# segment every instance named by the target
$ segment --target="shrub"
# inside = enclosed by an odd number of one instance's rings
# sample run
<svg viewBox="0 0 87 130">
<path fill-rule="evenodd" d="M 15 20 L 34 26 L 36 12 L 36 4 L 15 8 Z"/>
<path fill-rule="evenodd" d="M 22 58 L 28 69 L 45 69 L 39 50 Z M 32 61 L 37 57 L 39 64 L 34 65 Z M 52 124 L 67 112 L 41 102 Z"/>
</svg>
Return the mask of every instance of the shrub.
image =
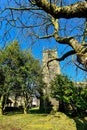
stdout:
<svg viewBox="0 0 87 130">
<path fill-rule="evenodd" d="M 68 115 L 70 111 L 73 111 L 71 112 L 75 114 L 74 115 L 80 114 L 80 115 L 86 112 L 87 106 L 87 87 L 80 86 L 80 87 L 73 85 L 75 84 L 71 81 L 70 80 L 67 76 L 61 75 L 56 75 L 56 76 L 52 82 L 51 83 L 51 96 L 57 100 L 59 101 L 59 111 L 66 112 L 67 112 L 68 109 Z"/>
</svg>

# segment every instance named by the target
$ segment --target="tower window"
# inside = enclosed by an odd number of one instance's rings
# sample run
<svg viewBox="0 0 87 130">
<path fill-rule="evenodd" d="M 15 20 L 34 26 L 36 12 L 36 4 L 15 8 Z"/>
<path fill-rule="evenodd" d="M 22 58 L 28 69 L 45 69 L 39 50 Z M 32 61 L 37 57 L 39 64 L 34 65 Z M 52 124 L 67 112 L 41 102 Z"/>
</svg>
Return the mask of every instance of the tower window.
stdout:
<svg viewBox="0 0 87 130">
<path fill-rule="evenodd" d="M 52 58 L 52 56 L 51 52 L 48 52 L 48 58 Z"/>
</svg>

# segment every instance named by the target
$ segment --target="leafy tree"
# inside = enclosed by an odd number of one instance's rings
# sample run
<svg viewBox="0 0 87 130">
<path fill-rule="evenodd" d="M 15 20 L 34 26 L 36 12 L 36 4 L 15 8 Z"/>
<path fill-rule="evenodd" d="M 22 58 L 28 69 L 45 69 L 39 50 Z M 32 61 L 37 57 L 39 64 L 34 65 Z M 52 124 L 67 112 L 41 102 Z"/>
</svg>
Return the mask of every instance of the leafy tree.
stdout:
<svg viewBox="0 0 87 130">
<path fill-rule="evenodd" d="M 73 91 L 72 97 L 70 102 L 73 109 L 73 113 L 74 115 L 77 114 L 81 116 L 81 115 L 86 114 L 87 106 L 87 86 L 78 86 L 74 88 Z"/>
<path fill-rule="evenodd" d="M 26 53 L 26 59 L 27 57 L 25 65 L 20 68 L 21 75 L 23 79 L 22 87 L 23 91 L 23 95 L 25 98 L 25 99 L 24 113 L 27 113 L 31 100 L 31 97 L 36 95 L 37 97 L 39 96 L 42 89 L 41 87 L 40 89 L 40 83 L 42 79 L 42 76 L 39 62 L 33 58 L 31 54 L 29 54 L 27 55 Z"/>
<path fill-rule="evenodd" d="M 61 111 L 66 112 L 68 109 L 68 114 L 70 109 L 70 112 L 71 110 L 73 115 L 80 114 L 80 115 L 84 113 L 85 113 L 85 112 L 87 108 L 87 87 L 85 86 L 79 86 L 73 85 L 75 84 L 71 81 L 70 80 L 67 76 L 61 75 L 57 75 L 51 83 L 51 96 L 54 98 L 59 101 L 59 111 Z"/>
<path fill-rule="evenodd" d="M 17 41 L 14 41 L 11 45 L 7 46 L 2 52 L 4 53 L 1 53 L 3 58 L 2 57 L 2 62 L 1 60 L 0 64 L 2 75 L 0 78 L 2 78 L 0 84 L 0 97 L 1 105 L 0 110 L 3 111 L 4 109 L 5 103 L 4 99 L 6 100 L 8 96 L 12 93 L 16 95 L 14 96 L 23 96 L 24 98 L 24 113 L 27 113 L 29 105 L 30 105 L 31 97 L 36 93 L 39 83 L 39 82 L 41 78 L 41 72 L 40 65 L 38 60 L 35 60 L 30 51 L 21 51 Z"/>
<path fill-rule="evenodd" d="M 85 13 L 87 10 L 87 1 L 85 0 L 67 1 L 69 0 L 30 0 L 20 1 L 22 0 L 16 1 L 18 0 L 11 1 L 5 0 L 5 4 L 2 6 L 1 7 L 1 11 L 0 15 L 1 21 L 0 19 L 2 30 L 4 24 L 4 31 L 3 36 L 4 40 L 9 38 L 9 35 L 11 35 L 11 31 L 15 31 L 14 32 L 19 31 L 20 35 L 22 31 L 23 36 L 29 37 L 27 38 L 29 39 L 33 39 L 32 42 L 33 43 L 35 42 L 36 44 L 37 39 L 54 39 L 55 41 L 55 43 L 62 44 L 62 48 L 60 49 L 59 50 L 60 52 L 64 45 L 65 45 L 69 47 L 69 49 L 67 49 L 65 53 L 65 55 L 63 51 L 62 50 L 62 54 L 60 58 L 54 58 L 50 61 L 54 60 L 61 61 L 68 57 L 72 55 L 72 60 L 71 60 L 76 66 L 85 71 L 87 71 L 87 43 L 86 45 L 87 37 L 87 14 Z M 19 34 L 16 36 L 19 37 Z M 0 5 L 2 5 L 2 1 L 1 3 Z M 15 30 L 16 27 L 16 31 Z"/>
<path fill-rule="evenodd" d="M 55 98 L 57 98 L 55 99 L 59 101 L 59 111 L 63 111 L 64 112 L 66 108 L 70 103 L 71 97 L 72 99 L 73 87 L 74 87 L 73 82 L 70 81 L 67 76 L 61 75 L 57 75 L 51 83 L 51 96 Z"/>
</svg>

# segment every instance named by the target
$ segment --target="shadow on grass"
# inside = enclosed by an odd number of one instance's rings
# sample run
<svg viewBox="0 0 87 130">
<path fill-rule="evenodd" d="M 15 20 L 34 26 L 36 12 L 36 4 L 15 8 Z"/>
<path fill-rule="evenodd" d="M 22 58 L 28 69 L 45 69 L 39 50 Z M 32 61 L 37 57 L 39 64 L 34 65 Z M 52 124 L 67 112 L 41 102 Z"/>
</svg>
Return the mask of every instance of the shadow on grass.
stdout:
<svg viewBox="0 0 87 130">
<path fill-rule="evenodd" d="M 4 113 L 4 115 L 8 115 L 9 116 L 19 114 L 25 114 L 23 112 L 23 108 L 19 108 L 13 107 L 10 108 L 11 107 L 7 108 L 6 109 Z M 42 114 L 44 116 L 48 115 L 48 114 L 44 112 L 45 111 L 39 109 L 39 108 L 34 107 L 34 108 L 29 109 L 28 113 L 26 114 Z"/>
<path fill-rule="evenodd" d="M 66 115 L 75 121 L 76 125 L 76 130 L 87 130 L 87 117 L 78 117 L 80 116 L 74 117 L 70 116 L 66 114 Z M 23 114 L 23 109 L 14 109 L 12 110 L 11 108 L 9 112 L 9 109 L 6 113 L 7 116 L 10 116 L 18 114 Z M 29 110 L 29 114 L 41 114 L 41 116 L 46 116 L 49 114 L 47 114 L 42 111 L 38 109 L 40 108 L 32 108 Z M 20 130 L 18 129 L 11 129 L 14 130 Z"/>
<path fill-rule="evenodd" d="M 8 115 L 9 116 L 17 114 L 23 114 L 23 109 L 22 108 L 20 109 L 16 107 L 7 107 L 4 112 L 4 115 Z"/>
<path fill-rule="evenodd" d="M 75 118 L 74 120 L 76 123 L 77 130 L 87 130 L 87 119 L 83 118 L 85 119 L 78 118 Z"/>
<path fill-rule="evenodd" d="M 29 113 L 34 114 L 47 114 L 42 110 L 41 110 L 38 108 L 31 108 L 29 111 Z"/>
<path fill-rule="evenodd" d="M 67 111 L 69 112 L 65 113 L 66 115 L 74 120 L 76 124 L 76 128 L 78 128 L 75 130 L 87 130 L 87 113 L 79 113 L 79 114 L 72 111 Z"/>
</svg>

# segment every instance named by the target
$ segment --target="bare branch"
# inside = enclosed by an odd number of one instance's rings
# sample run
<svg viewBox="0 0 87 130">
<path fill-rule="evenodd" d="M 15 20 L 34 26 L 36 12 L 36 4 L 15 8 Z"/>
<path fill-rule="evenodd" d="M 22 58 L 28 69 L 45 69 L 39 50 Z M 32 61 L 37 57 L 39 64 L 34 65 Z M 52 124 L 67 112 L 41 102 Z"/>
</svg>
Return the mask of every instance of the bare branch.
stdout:
<svg viewBox="0 0 87 130">
<path fill-rule="evenodd" d="M 19 11 L 23 11 L 36 10 L 42 10 L 40 8 L 30 7 L 24 7 L 16 8 L 12 7 L 8 7 L 6 8 L 4 9 L 6 10 L 10 10 Z"/>
<path fill-rule="evenodd" d="M 40 37 L 40 36 L 36 34 L 32 34 L 35 36 L 40 39 L 44 39 L 53 37 L 53 34 L 48 35 Z"/>
<path fill-rule="evenodd" d="M 56 0 L 29 0 L 23 3 L 21 0 L 17 1 L 15 0 L 14 3 L 8 4 L 2 7 L 0 14 L 0 15 L 4 17 L 4 22 L 6 26 L 6 22 L 8 26 L 8 27 L 3 30 L 8 30 L 3 34 L 8 34 L 8 31 L 10 27 L 12 27 L 23 31 L 24 36 L 30 38 L 30 37 L 36 41 L 36 39 L 34 38 L 43 39 L 54 38 L 58 44 L 65 44 L 72 48 L 72 50 L 66 53 L 61 57 L 60 58 L 52 59 L 50 62 L 54 60 L 62 61 L 63 60 L 67 57 L 75 54 L 77 57 L 76 61 L 86 68 L 87 68 L 87 44 L 85 43 L 87 39 L 87 30 L 85 27 L 84 22 L 81 22 L 81 25 L 79 25 L 79 24 L 73 27 L 73 26 L 72 22 L 71 33 L 69 28 L 69 34 L 76 32 L 74 33 L 76 34 L 68 35 L 67 28 L 66 26 L 64 29 L 65 24 L 63 21 L 63 25 L 60 26 L 58 19 L 61 18 L 63 18 L 68 19 L 77 17 L 78 18 L 86 18 L 87 16 L 87 1 L 81 2 L 76 2 L 76 3 L 65 6 L 64 5 L 61 0 L 60 1 Z M 63 34 L 61 37 L 60 31 L 62 27 L 66 32 L 66 34 Z M 77 33 L 78 30 L 75 31 L 76 26 L 76 27 L 81 26 L 80 31 L 81 32 Z M 1 20 L 0 20 L 2 27 L 4 24 L 2 24 L 3 19 L 1 17 Z M 78 38 L 74 36 L 78 35 L 80 38 L 80 40 L 78 39 L 79 40 L 75 39 Z M 84 36 L 82 40 L 82 45 L 81 42 L 80 44 L 81 40 L 83 34 Z M 58 4 L 56 3 L 59 2 Z M 70 26 L 69 24 L 69 26 L 68 29 Z M 44 14 L 43 12 L 44 10 Z M 37 28 L 38 26 L 38 30 Z"/>
<path fill-rule="evenodd" d="M 56 58 L 50 59 L 47 63 L 48 68 L 49 67 L 49 63 L 55 60 L 56 61 L 62 61 L 69 56 L 76 54 L 77 53 L 73 50 L 70 51 L 66 53 L 61 57 L 60 58 Z"/>
<path fill-rule="evenodd" d="M 87 72 L 87 69 L 80 66 L 80 64 L 77 64 L 74 60 L 73 58 L 72 61 L 75 65 L 76 66 L 80 69 Z"/>
</svg>

